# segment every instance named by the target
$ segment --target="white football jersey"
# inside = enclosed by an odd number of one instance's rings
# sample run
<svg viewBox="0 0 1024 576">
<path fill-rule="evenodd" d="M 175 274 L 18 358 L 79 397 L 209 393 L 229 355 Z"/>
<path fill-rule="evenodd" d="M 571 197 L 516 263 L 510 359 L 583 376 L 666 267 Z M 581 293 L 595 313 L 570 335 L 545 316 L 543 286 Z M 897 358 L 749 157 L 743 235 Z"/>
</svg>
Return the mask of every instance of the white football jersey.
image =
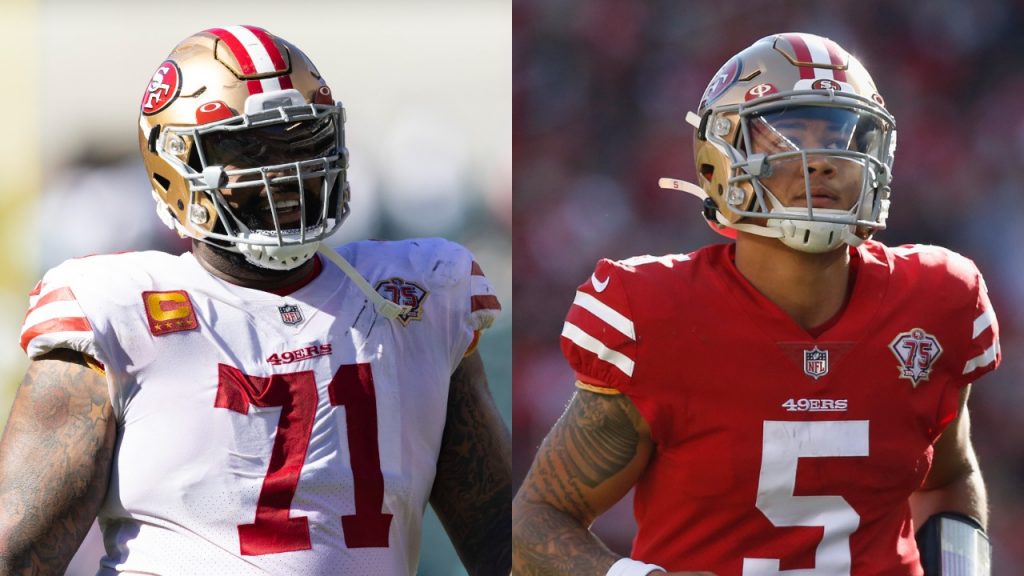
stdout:
<svg viewBox="0 0 1024 576">
<path fill-rule="evenodd" d="M 99 516 L 106 549 L 99 574 L 350 574 L 359 576 L 414 574 L 419 557 L 421 522 L 433 481 L 444 426 L 450 375 L 500 309 L 492 288 L 465 247 L 438 238 L 392 242 L 361 241 L 338 249 L 383 296 L 413 309 L 393 321 L 378 315 L 360 290 L 334 265 L 324 260 L 322 272 L 308 284 L 285 296 L 231 285 L 207 273 L 190 252 L 178 257 L 154 251 L 72 259 L 49 271 L 33 291 L 20 342 L 32 359 L 57 347 L 86 352 L 103 364 L 118 425 L 117 445 L 108 493 Z"/>
</svg>

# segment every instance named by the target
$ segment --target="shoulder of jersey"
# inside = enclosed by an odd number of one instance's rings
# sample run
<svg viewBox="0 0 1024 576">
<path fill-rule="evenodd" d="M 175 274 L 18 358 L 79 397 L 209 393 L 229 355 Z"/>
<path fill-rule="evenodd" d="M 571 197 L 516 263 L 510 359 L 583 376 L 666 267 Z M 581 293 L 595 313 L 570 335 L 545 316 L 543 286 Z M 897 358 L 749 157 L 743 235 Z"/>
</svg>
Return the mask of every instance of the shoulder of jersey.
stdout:
<svg viewBox="0 0 1024 576">
<path fill-rule="evenodd" d="M 931 245 L 911 244 L 888 248 L 892 256 L 893 268 L 898 271 L 901 269 L 907 274 L 924 282 L 944 282 L 948 284 L 951 280 L 960 280 L 956 283 L 972 287 L 978 282 L 980 274 L 974 262 L 970 259 L 951 250 L 938 246 Z"/>
<path fill-rule="evenodd" d="M 182 257 L 157 251 L 143 251 L 91 256 L 69 259 L 49 270 L 44 277 L 44 281 L 74 283 L 80 285 L 102 285 L 115 288 L 126 283 L 131 283 L 134 277 L 143 276 L 147 277 L 172 274 L 182 265 Z"/>
<path fill-rule="evenodd" d="M 378 291 L 387 291 L 390 285 L 403 286 L 411 284 L 423 291 L 421 299 L 434 292 L 446 293 L 469 306 L 470 320 L 475 329 L 483 329 L 491 325 L 501 309 L 495 290 L 469 250 L 460 244 L 441 238 L 415 238 L 396 241 L 384 241 L 366 240 L 340 246 L 336 249 L 357 268 Z"/>
<path fill-rule="evenodd" d="M 371 277 L 379 278 L 390 273 L 401 273 L 421 278 L 448 279 L 454 284 L 471 269 L 473 257 L 469 250 L 458 243 L 441 238 L 417 238 L 392 241 L 364 240 L 343 245 L 336 249 L 358 269 Z"/>
<path fill-rule="evenodd" d="M 23 321 L 20 344 L 30 357 L 35 357 L 55 347 L 67 347 L 96 356 L 92 326 L 87 310 L 112 309 L 138 304 L 139 286 L 144 286 L 154 274 L 174 274 L 180 265 L 181 258 L 154 251 L 82 257 L 68 260 L 49 270 L 29 294 L 29 309 Z"/>
<path fill-rule="evenodd" d="M 681 268 L 688 265 L 696 258 L 700 258 L 701 251 L 691 254 L 676 254 L 660 256 L 645 255 L 633 257 L 622 260 L 615 260 L 603 259 L 598 262 L 590 278 L 580 286 L 579 290 L 590 293 L 599 298 L 604 294 L 608 295 L 626 289 L 626 285 L 647 280 L 656 281 L 664 275 L 678 274 Z"/>
</svg>

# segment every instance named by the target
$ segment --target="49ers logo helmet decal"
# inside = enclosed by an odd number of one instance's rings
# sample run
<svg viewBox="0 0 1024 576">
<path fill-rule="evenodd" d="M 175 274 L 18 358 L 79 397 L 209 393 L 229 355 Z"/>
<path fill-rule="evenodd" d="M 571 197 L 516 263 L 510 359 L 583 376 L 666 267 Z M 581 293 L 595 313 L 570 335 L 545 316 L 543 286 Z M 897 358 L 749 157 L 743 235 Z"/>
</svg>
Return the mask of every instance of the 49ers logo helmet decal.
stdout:
<svg viewBox="0 0 1024 576">
<path fill-rule="evenodd" d="M 181 70 L 173 60 L 166 60 L 155 71 L 141 101 L 141 110 L 144 115 L 156 114 L 165 108 L 178 97 L 181 89 Z"/>
</svg>

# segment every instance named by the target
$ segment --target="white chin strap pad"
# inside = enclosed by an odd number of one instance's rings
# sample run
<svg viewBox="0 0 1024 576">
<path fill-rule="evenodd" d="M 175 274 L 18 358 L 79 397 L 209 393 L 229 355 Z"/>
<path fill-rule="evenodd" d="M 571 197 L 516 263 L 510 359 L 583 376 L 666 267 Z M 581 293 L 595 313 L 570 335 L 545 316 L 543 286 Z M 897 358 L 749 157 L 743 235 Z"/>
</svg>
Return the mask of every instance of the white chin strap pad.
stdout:
<svg viewBox="0 0 1024 576">
<path fill-rule="evenodd" d="M 258 267 L 275 270 L 291 270 L 310 260 L 317 251 L 320 242 L 313 242 L 300 245 L 278 246 L 271 246 L 246 243 L 238 240 L 235 245 L 248 262 Z"/>
<path fill-rule="evenodd" d="M 767 228 L 781 232 L 779 238 L 786 246 L 799 251 L 810 253 L 822 253 L 831 251 L 845 244 L 857 247 L 863 240 L 854 234 L 855 227 L 848 224 L 814 221 L 784 219 L 786 213 L 806 214 L 806 208 L 784 208 L 771 196 L 774 207 L 767 222 Z M 851 211 L 831 209 L 817 209 L 813 212 L 824 216 L 851 217 Z"/>
<path fill-rule="evenodd" d="M 789 247 L 799 251 L 811 253 L 822 253 L 831 251 L 844 243 L 849 227 L 845 225 L 829 223 L 771 219 L 768 224 L 783 232 L 779 240 Z"/>
<path fill-rule="evenodd" d="M 720 211 L 716 211 L 716 220 L 720 225 L 753 235 L 778 239 L 790 248 L 807 253 L 823 253 L 833 250 L 843 244 L 859 246 L 864 240 L 855 234 L 853 225 L 785 219 L 786 212 L 804 214 L 806 210 L 799 208 L 785 208 L 769 193 L 769 200 L 774 206 L 770 216 L 784 216 L 769 218 L 766 226 L 740 222 L 734 223 L 727 220 Z M 660 188 L 684 191 L 702 200 L 709 197 L 701 187 L 685 181 L 671 178 L 660 178 L 659 183 Z M 850 216 L 849 211 L 820 209 L 815 213 L 839 216 Z"/>
</svg>

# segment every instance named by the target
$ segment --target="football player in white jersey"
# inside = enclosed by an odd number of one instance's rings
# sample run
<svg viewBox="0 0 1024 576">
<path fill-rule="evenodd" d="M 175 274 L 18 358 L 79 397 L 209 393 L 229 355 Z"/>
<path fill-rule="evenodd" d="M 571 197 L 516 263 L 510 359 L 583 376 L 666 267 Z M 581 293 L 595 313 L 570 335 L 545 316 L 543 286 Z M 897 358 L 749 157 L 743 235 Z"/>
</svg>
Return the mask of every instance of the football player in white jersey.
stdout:
<svg viewBox="0 0 1024 576">
<path fill-rule="evenodd" d="M 193 251 L 179 256 L 150 252 L 84 257 L 51 268 L 32 292 L 20 340 L 32 362 L 18 392 L 0 447 L 0 573 L 61 574 L 95 518 L 99 520 L 106 550 L 98 574 L 415 574 L 419 554 L 422 515 L 428 502 L 434 507 L 470 575 L 501 574 L 511 571 L 511 486 L 509 430 L 496 411 L 475 343 L 501 309 L 492 287 L 466 248 L 441 239 L 352 243 L 334 251 L 322 245 L 348 215 L 347 153 L 344 143 L 345 112 L 307 56 L 291 44 L 255 26 L 229 26 L 199 32 L 180 43 L 157 69 L 143 95 L 139 125 L 140 146 L 161 220 L 193 241 Z"/>
</svg>

